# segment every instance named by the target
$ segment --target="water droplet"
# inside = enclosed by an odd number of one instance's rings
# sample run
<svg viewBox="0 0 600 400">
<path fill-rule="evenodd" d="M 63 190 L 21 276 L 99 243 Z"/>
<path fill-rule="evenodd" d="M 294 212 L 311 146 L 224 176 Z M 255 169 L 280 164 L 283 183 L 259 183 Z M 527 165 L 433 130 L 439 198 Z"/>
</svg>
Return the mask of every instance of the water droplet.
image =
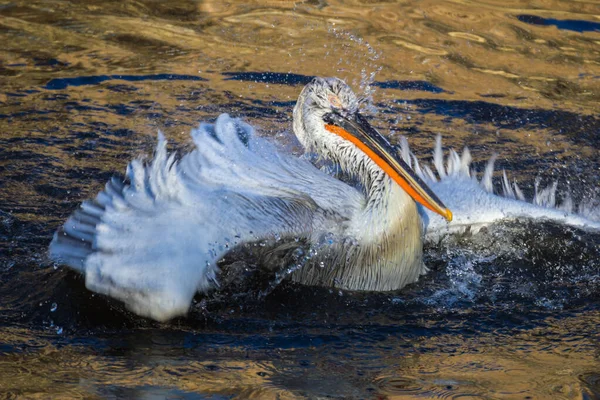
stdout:
<svg viewBox="0 0 600 400">
<path fill-rule="evenodd" d="M 58 307 L 56 303 L 52 303 L 50 310 L 50 312 L 54 312 L 56 311 Z"/>
<path fill-rule="evenodd" d="M 63 333 L 63 328 L 59 326 L 57 326 L 56 328 L 56 332 L 59 336 L 60 335 Z"/>
<path fill-rule="evenodd" d="M 299 259 L 305 254 L 303 249 L 301 248 L 296 248 L 292 253 L 294 258 L 298 260 Z"/>
</svg>

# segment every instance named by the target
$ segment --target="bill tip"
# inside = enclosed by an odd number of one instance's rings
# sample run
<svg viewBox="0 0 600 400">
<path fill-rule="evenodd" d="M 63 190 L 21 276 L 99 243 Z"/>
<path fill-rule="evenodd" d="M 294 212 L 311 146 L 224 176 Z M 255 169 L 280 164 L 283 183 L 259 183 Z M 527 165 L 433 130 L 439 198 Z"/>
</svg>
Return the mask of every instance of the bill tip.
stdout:
<svg viewBox="0 0 600 400">
<path fill-rule="evenodd" d="M 447 222 L 451 222 L 453 218 L 453 216 L 452 212 L 448 209 L 445 210 L 445 214 L 444 216 L 447 221 Z"/>
</svg>

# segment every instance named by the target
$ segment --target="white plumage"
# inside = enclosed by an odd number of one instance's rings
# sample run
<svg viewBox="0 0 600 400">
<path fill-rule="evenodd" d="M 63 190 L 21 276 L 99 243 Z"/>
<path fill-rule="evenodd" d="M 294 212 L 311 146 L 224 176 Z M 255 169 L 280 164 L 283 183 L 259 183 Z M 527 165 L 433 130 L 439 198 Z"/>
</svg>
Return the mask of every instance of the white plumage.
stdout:
<svg viewBox="0 0 600 400">
<path fill-rule="evenodd" d="M 468 148 L 465 148 L 461 156 L 451 149 L 444 165 L 441 137 L 437 136 L 433 160 L 441 160 L 435 164 L 436 176 L 429 167 L 413 165 L 418 174 L 455 214 L 452 222 L 446 223 L 436 215 L 425 209 L 427 229 L 426 239 L 432 239 L 448 233 L 459 232 L 468 228 L 475 233 L 482 227 L 501 220 L 511 220 L 526 218 L 553 222 L 592 231 L 600 231 L 600 211 L 594 198 L 585 199 L 576 208 L 568 192 L 565 193 L 561 203 L 557 202 L 558 186 L 556 181 L 544 188 L 540 187 L 539 180 L 536 180 L 534 195 L 530 204 L 515 181 L 511 186 L 504 170 L 501 179 L 502 194 L 494 194 L 492 180 L 496 155 L 490 158 L 479 180 L 471 168 L 471 156 Z"/>
<path fill-rule="evenodd" d="M 303 90 L 294 112 L 294 131 L 305 147 L 338 164 L 349 179 L 339 180 L 315 167 L 307 160 L 278 152 L 267 140 L 256 137 L 248 124 L 223 114 L 212 124 L 202 123 L 191 135 L 196 148 L 178 161 L 167 153 L 165 140 L 160 134 L 154 158 L 149 164 L 135 159 L 127 168 L 127 184 L 113 177 L 95 200 L 85 202 L 56 233 L 50 247 L 50 256 L 85 274 L 86 288 L 121 300 L 136 313 L 159 320 L 185 314 L 195 293 L 208 291 L 218 285 L 217 261 L 234 247 L 260 241 L 275 242 L 300 239 L 319 247 L 319 253 L 302 268 L 293 273 L 292 279 L 305 283 L 359 290 L 393 290 L 415 281 L 426 269 L 422 262 L 422 238 L 432 238 L 471 226 L 476 228 L 501 219 L 523 217 L 548 219 L 583 228 L 600 230 L 600 223 L 568 211 L 525 203 L 521 191 L 503 179 L 505 198 L 492 194 L 493 160 L 481 181 L 471 175 L 471 156 L 466 148 L 461 157 L 452 150 L 444 166 L 440 138 L 433 153 L 437 175 L 428 167 L 419 164 L 403 138 L 399 154 L 455 214 L 452 223 L 417 205 L 405 191 L 355 145 L 323 128 L 324 114 L 340 107 L 346 112 L 356 112 L 358 102 L 348 87 L 338 79 L 317 79 Z M 556 188 L 536 191 L 537 203 L 554 206 Z"/>
</svg>

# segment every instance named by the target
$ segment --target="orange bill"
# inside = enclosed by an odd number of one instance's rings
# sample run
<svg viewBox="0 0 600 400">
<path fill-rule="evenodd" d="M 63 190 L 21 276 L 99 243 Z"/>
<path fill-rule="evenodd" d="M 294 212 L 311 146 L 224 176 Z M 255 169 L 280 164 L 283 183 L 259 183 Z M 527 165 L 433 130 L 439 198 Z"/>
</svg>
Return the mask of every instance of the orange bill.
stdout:
<svg viewBox="0 0 600 400">
<path fill-rule="evenodd" d="M 373 128 L 364 117 L 357 113 L 347 118 L 337 113 L 330 113 L 325 116 L 325 129 L 351 142 L 367 155 L 371 159 L 392 179 L 398 184 L 417 202 L 432 211 L 442 216 L 448 221 L 452 221 L 452 213 L 433 192 L 412 170 L 397 154 L 397 152 L 382 135 Z"/>
</svg>

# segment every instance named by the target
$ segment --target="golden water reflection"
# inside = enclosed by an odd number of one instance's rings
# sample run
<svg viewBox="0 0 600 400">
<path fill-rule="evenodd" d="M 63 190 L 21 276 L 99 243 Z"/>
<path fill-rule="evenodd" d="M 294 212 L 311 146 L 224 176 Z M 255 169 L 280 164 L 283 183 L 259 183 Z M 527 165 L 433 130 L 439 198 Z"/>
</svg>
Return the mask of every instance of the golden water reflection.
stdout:
<svg viewBox="0 0 600 400">
<path fill-rule="evenodd" d="M 151 330 L 128 333 L 124 337 L 90 340 L 73 338 L 77 343 L 65 344 L 70 337 L 58 339 L 49 333 L 32 340 L 31 332 L 17 328 L 2 330 L 0 341 L 6 346 L 26 349 L 21 352 L 6 352 L 0 356 L 0 391 L 6 395 L 28 398 L 104 398 L 108 397 L 143 398 L 152 395 L 170 395 L 174 398 L 194 398 L 191 394 L 220 395 L 238 399 L 354 398 L 403 399 L 430 397 L 439 398 L 552 399 L 591 399 L 600 395 L 598 356 L 600 349 L 596 340 L 578 332 L 589 332 L 600 323 L 599 312 L 584 312 L 573 317 L 558 319 L 548 318 L 537 328 L 506 333 L 494 332 L 466 336 L 450 334 L 417 337 L 409 347 L 402 337 L 389 337 L 360 357 L 365 343 L 353 343 L 342 352 L 355 357 L 344 358 L 330 346 L 316 345 L 305 348 L 288 348 L 265 350 L 232 344 L 214 347 L 202 341 L 203 332 L 179 332 L 175 334 Z M 264 339 L 267 343 L 273 336 L 266 335 Z M 135 336 L 145 337 L 141 343 Z"/>
<path fill-rule="evenodd" d="M 17 81 L 10 79 L 11 84 L 26 85 L 58 75 L 69 76 L 90 72 L 97 74 L 153 71 L 158 69 L 175 73 L 209 75 L 231 70 L 292 72 L 310 75 L 338 75 L 358 80 L 361 69 L 382 68 L 376 78 L 383 80 L 404 77 L 430 80 L 462 99 L 480 99 L 479 95 L 493 91 L 505 94 L 509 103 L 513 102 L 521 106 L 556 107 L 594 113 L 598 105 L 600 51 L 597 44 L 599 32 L 573 32 L 550 26 L 527 25 L 516 18 L 520 13 L 559 19 L 598 20 L 597 4 L 593 2 L 532 1 L 527 2 L 415 1 L 385 2 L 332 1 L 322 3 L 282 1 L 260 2 L 183 2 L 168 7 L 154 2 L 112 3 L 90 1 L 71 3 L 17 2 L 3 8 L 1 22 L 4 47 L 1 52 L 6 65 L 31 62 L 31 57 L 47 55 L 68 66 L 58 73 L 35 67 Z M 226 90 L 230 83 L 218 80 L 210 84 Z M 376 61 L 368 52 L 365 41 L 377 50 Z"/>
</svg>

